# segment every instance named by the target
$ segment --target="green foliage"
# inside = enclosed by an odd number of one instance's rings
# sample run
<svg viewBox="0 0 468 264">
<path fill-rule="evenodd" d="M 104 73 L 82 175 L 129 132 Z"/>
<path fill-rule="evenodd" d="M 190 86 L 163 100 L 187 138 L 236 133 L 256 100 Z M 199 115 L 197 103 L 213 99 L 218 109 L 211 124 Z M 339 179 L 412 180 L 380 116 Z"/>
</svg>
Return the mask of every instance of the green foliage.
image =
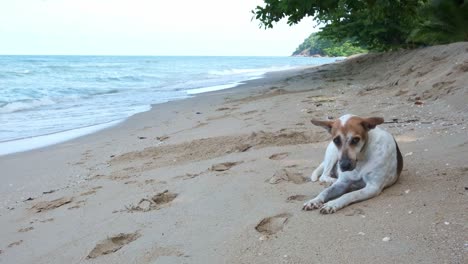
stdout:
<svg viewBox="0 0 468 264">
<path fill-rule="evenodd" d="M 296 24 L 305 17 L 311 16 L 316 21 L 323 26 L 322 31 L 320 34 L 323 38 L 338 42 L 349 41 L 354 45 L 374 50 L 387 50 L 396 48 L 407 45 L 406 40 L 414 27 L 418 22 L 418 11 L 424 4 L 426 0 L 264 0 L 265 6 L 258 6 L 253 12 L 256 19 L 258 19 L 265 28 L 271 28 L 275 23 L 286 17 L 289 25 Z"/>
<path fill-rule="evenodd" d="M 317 54 L 324 56 L 331 56 L 335 57 L 342 56 L 349 56 L 355 54 L 368 52 L 364 49 L 353 45 L 351 41 L 347 40 L 336 43 L 330 40 L 320 37 L 320 35 L 316 33 L 312 33 L 303 43 L 299 45 L 299 46 L 293 54 L 293 55 L 297 55 L 302 53 L 308 50 L 308 55 L 312 55 Z"/>
<path fill-rule="evenodd" d="M 345 42 L 339 45 L 335 45 L 331 47 L 327 48 L 324 49 L 325 54 L 328 56 L 332 56 L 336 57 L 339 56 L 350 56 L 356 54 L 358 54 L 367 52 L 368 51 L 360 47 L 355 46 L 349 41 L 345 41 Z"/>
<path fill-rule="evenodd" d="M 423 8 L 421 8 L 419 17 L 423 18 L 409 36 L 408 41 L 411 42 L 425 44 L 438 44 L 455 42 L 460 41 L 468 41 L 468 2 L 456 0 L 433 0 Z"/>
</svg>

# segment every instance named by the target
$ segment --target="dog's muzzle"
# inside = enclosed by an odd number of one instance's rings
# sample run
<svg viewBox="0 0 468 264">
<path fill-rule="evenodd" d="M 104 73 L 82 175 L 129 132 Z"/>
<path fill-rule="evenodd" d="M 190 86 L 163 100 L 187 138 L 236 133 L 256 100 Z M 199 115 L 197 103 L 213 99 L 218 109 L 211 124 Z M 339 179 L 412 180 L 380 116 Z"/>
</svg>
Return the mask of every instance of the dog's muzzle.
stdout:
<svg viewBox="0 0 468 264">
<path fill-rule="evenodd" d="M 345 172 L 346 171 L 352 171 L 354 169 L 354 165 L 352 161 L 348 158 L 342 158 L 339 162 L 339 164 L 341 171 Z"/>
</svg>

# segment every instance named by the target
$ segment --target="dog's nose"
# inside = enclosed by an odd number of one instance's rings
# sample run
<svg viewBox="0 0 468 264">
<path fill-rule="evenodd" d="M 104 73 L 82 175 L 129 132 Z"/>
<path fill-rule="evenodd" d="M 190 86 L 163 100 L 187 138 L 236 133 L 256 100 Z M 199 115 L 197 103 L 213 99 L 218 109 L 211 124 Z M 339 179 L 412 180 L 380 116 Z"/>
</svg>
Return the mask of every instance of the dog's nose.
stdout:
<svg viewBox="0 0 468 264">
<path fill-rule="evenodd" d="M 352 163 L 350 159 L 341 159 L 339 163 L 341 171 L 350 171 L 352 168 Z"/>
</svg>

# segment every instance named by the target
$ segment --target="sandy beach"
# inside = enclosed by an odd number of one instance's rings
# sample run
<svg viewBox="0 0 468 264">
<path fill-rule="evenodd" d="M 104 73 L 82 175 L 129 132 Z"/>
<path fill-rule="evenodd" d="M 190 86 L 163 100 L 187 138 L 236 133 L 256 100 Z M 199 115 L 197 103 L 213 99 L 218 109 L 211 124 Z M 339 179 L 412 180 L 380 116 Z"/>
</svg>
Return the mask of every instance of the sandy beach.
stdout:
<svg viewBox="0 0 468 264">
<path fill-rule="evenodd" d="M 156 105 L 150 111 L 136 115 L 116 126 L 88 136 L 45 148 L 0 157 L 1 178 L 0 229 L 0 263 L 386 263 L 468 263 L 468 42 L 407 51 L 357 56 L 332 64 L 272 73 L 235 88 L 202 94 L 193 98 Z M 347 113 L 365 116 L 382 116 L 386 122 L 381 126 L 395 136 L 404 157 L 404 170 L 398 182 L 373 199 L 351 205 L 331 215 L 322 215 L 316 211 L 301 211 L 303 202 L 317 195 L 325 186 L 308 181 L 310 174 L 320 163 L 330 138 L 326 131 L 311 124 L 310 119 L 336 118 Z"/>
</svg>

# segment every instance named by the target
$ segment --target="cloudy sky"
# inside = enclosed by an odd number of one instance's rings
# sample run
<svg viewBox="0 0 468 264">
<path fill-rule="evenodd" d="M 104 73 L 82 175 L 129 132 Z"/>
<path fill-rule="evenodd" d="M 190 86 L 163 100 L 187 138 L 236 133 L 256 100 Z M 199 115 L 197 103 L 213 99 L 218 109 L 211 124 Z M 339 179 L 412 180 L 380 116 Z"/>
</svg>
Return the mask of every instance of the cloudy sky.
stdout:
<svg viewBox="0 0 468 264">
<path fill-rule="evenodd" d="M 260 0 L 113 0 L 0 0 L 0 54 L 27 54 L 126 55 L 213 55 L 288 56 L 311 33 L 316 30 L 311 18 L 303 20 L 300 24 L 290 27 L 283 21 L 273 29 L 264 30 L 258 27 L 259 22 L 253 19 L 250 11 L 262 3 Z"/>
</svg>

